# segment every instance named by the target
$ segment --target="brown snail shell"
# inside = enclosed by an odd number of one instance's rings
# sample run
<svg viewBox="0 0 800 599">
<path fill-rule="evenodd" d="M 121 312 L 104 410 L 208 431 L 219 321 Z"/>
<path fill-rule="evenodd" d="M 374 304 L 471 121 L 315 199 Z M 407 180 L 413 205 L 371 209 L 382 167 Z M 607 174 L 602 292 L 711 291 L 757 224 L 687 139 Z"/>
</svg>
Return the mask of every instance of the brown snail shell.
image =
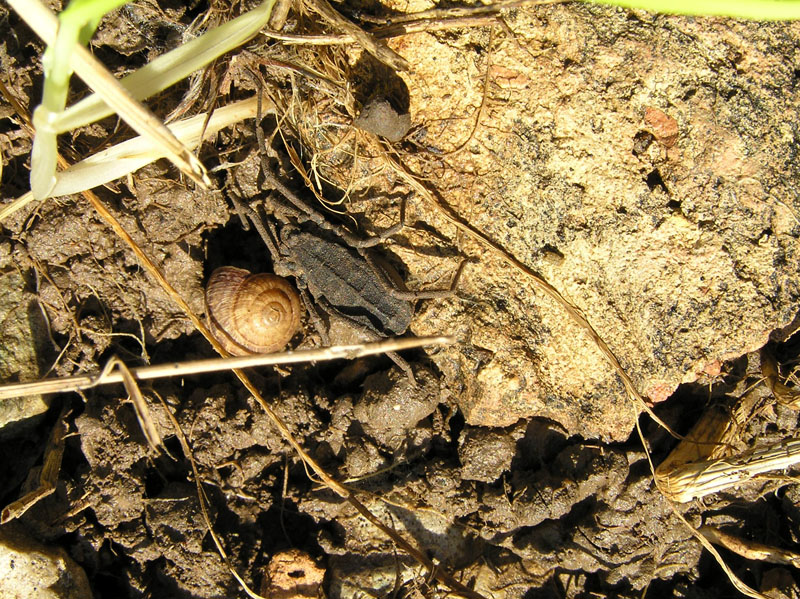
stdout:
<svg viewBox="0 0 800 599">
<path fill-rule="evenodd" d="M 300 301 L 296 290 L 283 278 L 268 273 L 252 274 L 248 270 L 232 267 L 220 267 L 212 273 L 206 288 L 205 299 L 209 328 L 226 350 L 233 355 L 247 355 L 251 353 L 269 353 L 282 350 L 300 328 Z"/>
</svg>

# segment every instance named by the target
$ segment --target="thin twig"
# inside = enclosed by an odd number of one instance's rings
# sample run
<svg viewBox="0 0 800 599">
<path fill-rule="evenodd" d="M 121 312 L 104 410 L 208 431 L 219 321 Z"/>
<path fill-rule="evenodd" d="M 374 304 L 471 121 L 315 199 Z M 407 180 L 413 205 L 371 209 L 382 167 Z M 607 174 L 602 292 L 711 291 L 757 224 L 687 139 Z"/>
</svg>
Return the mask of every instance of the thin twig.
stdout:
<svg viewBox="0 0 800 599">
<path fill-rule="evenodd" d="M 178 376 L 187 376 L 227 370 L 251 368 L 259 366 L 292 364 L 296 363 L 340 359 L 350 359 L 431 345 L 451 344 L 455 341 L 453 337 L 440 336 L 438 337 L 404 338 L 385 339 L 377 342 L 286 352 L 274 354 L 226 358 L 216 358 L 132 368 L 127 369 L 133 380 L 139 381 Z M 125 382 L 124 373 L 117 368 L 106 367 L 101 373 L 71 376 L 54 379 L 23 383 L 17 383 L 0 386 L 0 401 L 11 398 L 32 395 L 83 390 L 103 385 Z M 117 366 L 121 362 L 115 361 L 110 365 Z"/>
<path fill-rule="evenodd" d="M 373 18 L 369 20 L 374 23 L 405 23 L 424 20 L 454 20 L 484 15 L 495 15 L 503 11 L 534 6 L 564 3 L 567 0 L 497 0 L 486 4 L 481 4 L 474 6 L 429 9 L 422 11 L 400 15 L 392 15 L 390 19 Z M 367 20 L 363 15 L 362 19 Z"/>
</svg>

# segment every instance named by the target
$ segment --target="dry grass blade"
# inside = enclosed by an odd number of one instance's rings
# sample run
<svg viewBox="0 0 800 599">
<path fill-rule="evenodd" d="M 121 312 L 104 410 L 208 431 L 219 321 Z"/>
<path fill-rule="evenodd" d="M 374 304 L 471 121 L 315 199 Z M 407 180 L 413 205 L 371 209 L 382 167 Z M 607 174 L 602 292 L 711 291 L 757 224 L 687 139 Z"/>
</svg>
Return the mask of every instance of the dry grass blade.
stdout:
<svg viewBox="0 0 800 599">
<path fill-rule="evenodd" d="M 496 23 L 504 11 L 541 5 L 563 3 L 564 0 L 499 0 L 499 1 L 467 7 L 438 8 L 392 17 L 391 22 L 371 31 L 374 36 L 380 38 L 389 38 L 413 33 L 446 30 L 455 28 L 481 27 Z"/>
<path fill-rule="evenodd" d="M 737 422 L 728 411 L 713 407 L 706 410 L 687 435 L 672 451 L 656 470 L 657 477 L 666 479 L 677 469 L 691 463 L 722 457 L 722 453 L 737 434 L 738 429 Z"/>
<path fill-rule="evenodd" d="M 6 86 L 2 80 L 0 80 L 0 93 L 3 97 L 12 107 L 17 114 L 22 120 L 22 129 L 31 137 L 33 137 L 34 133 L 33 125 L 27 112 L 14 95 Z"/>
<path fill-rule="evenodd" d="M 775 358 L 766 346 L 761 352 L 761 365 L 762 373 L 775 397 L 778 402 L 792 409 L 796 409 L 800 408 L 800 390 L 787 386 L 781 379 Z"/>
<path fill-rule="evenodd" d="M 698 540 L 716 559 L 736 589 L 747 596 L 761 598 L 765 596 L 746 585 L 734 575 L 712 543 L 720 544 L 737 553 L 751 559 L 766 559 L 758 556 L 758 551 L 774 549 L 745 542 L 708 527 L 694 528 L 678 510 L 675 502 L 687 502 L 750 480 L 761 473 L 789 466 L 800 462 L 800 441 L 786 441 L 764 448 L 756 449 L 733 456 L 730 455 L 744 424 L 751 418 L 756 404 L 743 397 L 731 410 L 720 409 L 715 406 L 705 412 L 692 429 L 657 469 L 653 470 L 653 466 L 648 453 L 648 460 L 659 491 L 664 495 L 674 512 Z M 771 555 L 779 555 L 782 551 L 775 549 Z"/>
<path fill-rule="evenodd" d="M 789 467 L 800 462 L 800 440 L 787 439 L 771 445 L 734 454 L 736 446 L 742 447 L 739 436 L 745 425 L 752 417 L 758 403 L 757 399 L 749 399 L 745 395 L 729 411 L 713 406 L 704 412 L 692 429 L 657 468 L 655 474 L 659 488 L 669 499 L 679 502 L 686 502 L 745 482 L 763 473 Z M 777 400 L 791 407 L 796 407 L 793 401 L 795 392 L 778 381 L 777 365 L 766 347 L 761 353 L 761 367 L 767 383 L 773 391 Z"/>
<path fill-rule="evenodd" d="M 133 98 L 129 92 L 122 86 L 88 50 L 80 45 L 74 47 L 72 65 L 77 75 L 103 99 L 108 105 L 113 106 L 122 119 L 141 135 L 149 137 L 154 145 L 163 147 L 163 153 L 187 176 L 201 186 L 210 187 L 211 182 L 203 165 L 169 130 L 163 123 L 144 106 Z M 40 0 L 9 0 L 10 5 L 32 30 L 48 44 L 54 43 L 58 27 L 58 19 Z"/>
<path fill-rule="evenodd" d="M 67 409 L 63 408 L 52 431 L 45 450 L 44 460 L 40 474 L 38 487 L 7 506 L 0 513 L 0 524 L 4 524 L 23 515 L 26 511 L 38 502 L 54 492 L 57 484 L 64 451 L 64 442 L 67 430 L 66 418 L 68 414 Z"/>
<path fill-rule="evenodd" d="M 674 504 L 670 503 L 673 511 L 707 551 L 709 551 L 726 574 L 729 580 L 736 590 L 745 595 L 754 599 L 771 599 L 767 596 L 757 591 L 746 584 L 739 579 L 725 562 L 717 550 L 707 538 L 691 525 L 688 521 L 677 509 Z"/>
<path fill-rule="evenodd" d="M 456 6 L 448 8 L 435 8 L 391 17 L 393 23 L 406 23 L 421 20 L 434 20 L 455 19 L 485 15 L 495 15 L 504 11 L 542 5 L 557 4 L 563 3 L 565 0 L 498 0 L 473 6 Z"/>
<path fill-rule="evenodd" d="M 106 367 L 107 372 L 113 372 L 115 369 L 121 377 L 124 386 L 133 404 L 139 425 L 151 449 L 156 452 L 163 449 L 163 443 L 152 418 L 149 409 L 138 385 L 131 372 L 123 362 L 114 356 L 109 361 Z"/>
<path fill-rule="evenodd" d="M 69 195 L 118 179 L 156 160 L 165 157 L 163 147 L 153 147 L 151 139 L 141 136 L 123 142 L 89 157 L 61 172 L 51 194 L 52 196 Z M 211 114 L 205 113 L 171 124 L 167 127 L 184 144 L 189 148 L 196 148 L 200 143 L 202 138 L 211 138 L 219 131 L 237 122 L 254 117 L 257 101 L 255 96 L 244 100 L 233 103 L 216 110 Z M 274 111 L 274 107 L 268 106 L 266 112 Z"/>
<path fill-rule="evenodd" d="M 682 503 L 716 492 L 721 491 L 748 481 L 763 473 L 787 468 L 800 463 L 800 438 L 786 440 L 761 448 L 755 448 L 735 456 L 690 463 L 666 473 L 658 473 L 657 478 L 659 488 L 671 500 Z"/>
<path fill-rule="evenodd" d="M 0 222 L 1 222 L 16 212 L 22 209 L 35 200 L 35 198 L 32 192 L 27 192 L 18 198 L 4 205 L 2 209 L 0 209 Z"/>
<path fill-rule="evenodd" d="M 158 148 L 154 148 L 149 139 L 141 136 L 123 142 L 89 157 L 61 171 L 51 192 L 52 196 L 68 195 L 91 189 L 122 177 L 141 168 L 147 164 L 165 156 Z M 233 103 L 216 110 L 211 115 L 201 114 L 172 124 L 167 127 L 184 143 L 189 147 L 195 148 L 200 144 L 201 136 L 210 137 L 220 130 L 240 121 L 254 116 L 257 102 L 255 96 L 248 99 Z M 28 192 L 4 206 L 0 212 L 0 223 L 35 199 L 33 192 Z M 268 106 L 266 111 L 269 112 L 275 108 Z"/>
<path fill-rule="evenodd" d="M 732 535 L 714 527 L 708 526 L 703 526 L 698 531 L 712 543 L 718 544 L 747 559 L 755 560 L 784 565 L 789 565 L 796 568 L 800 567 L 800 554 L 795 552 L 766 545 Z"/>
</svg>

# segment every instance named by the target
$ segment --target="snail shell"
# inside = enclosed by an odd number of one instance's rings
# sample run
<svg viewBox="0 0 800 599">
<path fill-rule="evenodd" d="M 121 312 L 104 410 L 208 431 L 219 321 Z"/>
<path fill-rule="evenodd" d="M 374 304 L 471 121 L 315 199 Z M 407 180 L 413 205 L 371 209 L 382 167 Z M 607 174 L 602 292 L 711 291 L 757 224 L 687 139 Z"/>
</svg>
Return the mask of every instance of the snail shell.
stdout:
<svg viewBox="0 0 800 599">
<path fill-rule="evenodd" d="M 248 271 L 233 267 L 221 267 L 212 272 L 206 288 L 205 299 L 209 328 L 226 350 L 233 355 L 246 355 L 252 353 L 269 353 L 282 350 L 300 328 L 300 301 L 297 292 L 285 279 L 272 274 L 252 274 Z"/>
</svg>

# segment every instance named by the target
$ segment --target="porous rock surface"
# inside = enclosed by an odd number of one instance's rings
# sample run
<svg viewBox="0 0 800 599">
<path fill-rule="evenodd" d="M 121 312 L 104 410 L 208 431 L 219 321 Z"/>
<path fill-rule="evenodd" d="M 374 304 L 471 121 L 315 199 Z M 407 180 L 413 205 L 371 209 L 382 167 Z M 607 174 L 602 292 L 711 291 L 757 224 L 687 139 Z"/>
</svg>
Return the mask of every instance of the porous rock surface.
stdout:
<svg viewBox="0 0 800 599">
<path fill-rule="evenodd" d="M 413 70 L 402 75 L 409 89 L 413 129 L 409 137 L 428 150 L 408 159 L 454 211 L 541 275 L 581 309 L 646 397 L 656 403 L 664 400 L 681 384 L 718 370 L 720 362 L 761 347 L 773 330 L 788 326 L 798 314 L 799 213 L 796 122 L 791 118 L 799 109 L 800 26 L 795 23 L 755 23 L 720 19 L 661 16 L 606 7 L 569 4 L 509 12 L 504 18 L 509 30 L 470 29 L 455 35 L 424 33 L 400 38 L 392 47 L 413 61 Z M 573 322 L 562 307 L 535 290 L 529 279 L 475 242 L 461 236 L 422 200 L 413 204 L 414 217 L 456 238 L 461 250 L 478 261 L 468 266 L 455 299 L 428 302 L 410 328 L 419 335 L 453 330 L 465 343 L 433 357 L 450 382 L 464 390 L 458 401 L 470 425 L 505 426 L 530 415 L 552 418 L 571 432 L 607 440 L 627 439 L 639 409 L 629 402 L 620 381 L 586 333 Z M 431 269 L 429 255 L 422 267 L 413 247 L 393 248 L 413 270 Z M 402 10 L 429 8 L 424 1 Z"/>
<path fill-rule="evenodd" d="M 22 527 L 7 525 L 0 529 L 0 595 L 5 599 L 91 599 L 92 595 L 86 575 L 82 568 L 59 547 L 49 547 L 34 540 L 27 535 Z"/>
</svg>

